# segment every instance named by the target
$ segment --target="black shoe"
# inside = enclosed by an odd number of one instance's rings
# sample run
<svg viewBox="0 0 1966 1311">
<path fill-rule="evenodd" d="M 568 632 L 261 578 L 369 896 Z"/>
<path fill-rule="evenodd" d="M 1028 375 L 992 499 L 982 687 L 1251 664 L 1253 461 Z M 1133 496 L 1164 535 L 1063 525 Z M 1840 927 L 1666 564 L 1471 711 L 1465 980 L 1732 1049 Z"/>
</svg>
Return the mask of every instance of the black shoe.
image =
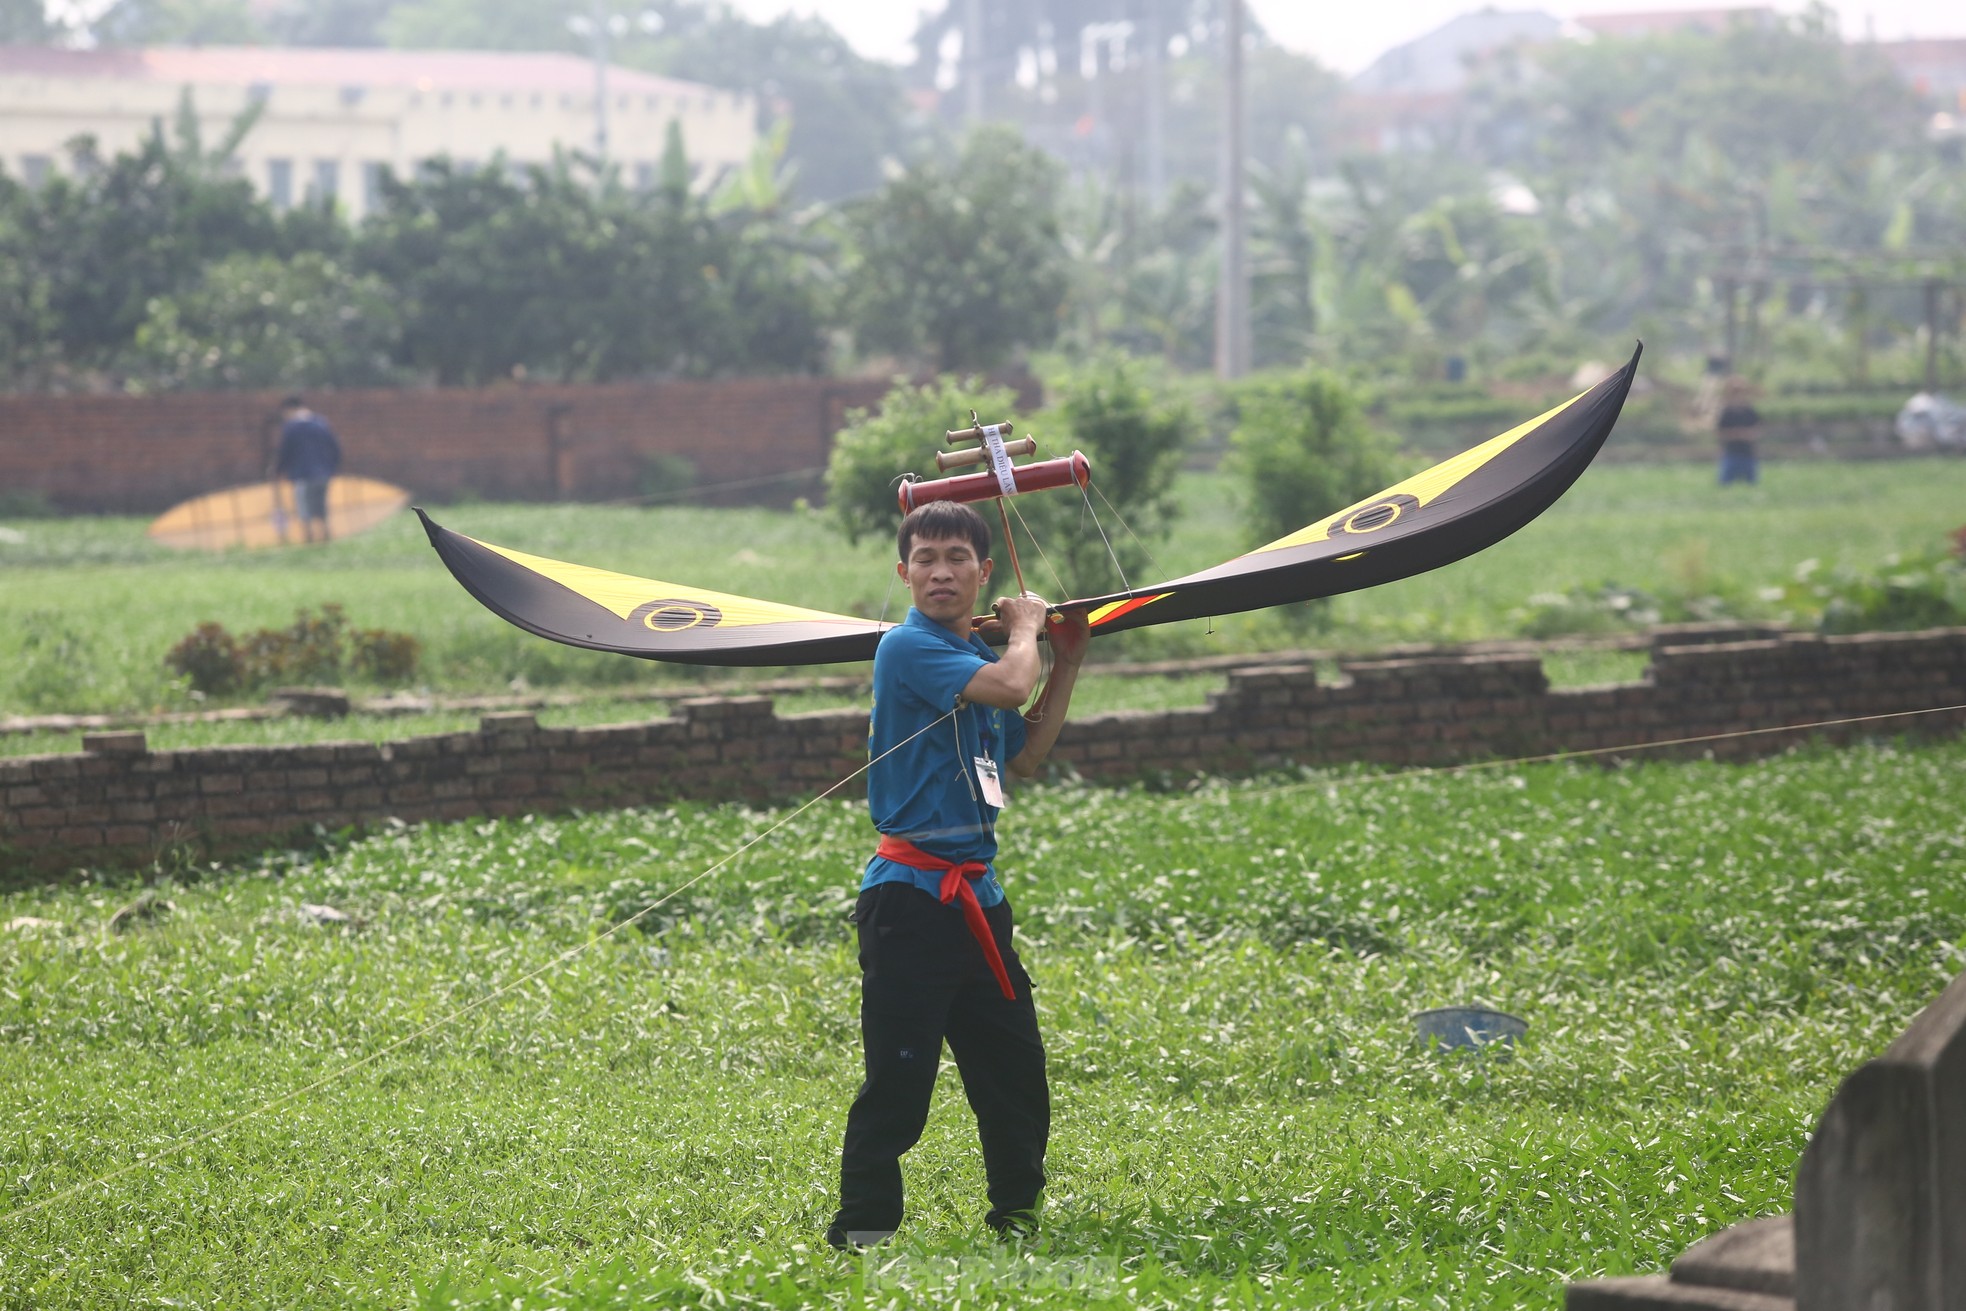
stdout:
<svg viewBox="0 0 1966 1311">
<path fill-rule="evenodd" d="M 986 1217 L 986 1222 L 999 1242 L 1006 1243 L 1028 1240 L 1036 1237 L 1039 1231 L 1041 1204 L 1030 1207 Z"/>
<path fill-rule="evenodd" d="M 835 1250 L 846 1252 L 857 1252 L 882 1244 L 893 1236 L 895 1230 L 847 1230 L 834 1223 L 825 1232 L 825 1242 Z"/>
</svg>

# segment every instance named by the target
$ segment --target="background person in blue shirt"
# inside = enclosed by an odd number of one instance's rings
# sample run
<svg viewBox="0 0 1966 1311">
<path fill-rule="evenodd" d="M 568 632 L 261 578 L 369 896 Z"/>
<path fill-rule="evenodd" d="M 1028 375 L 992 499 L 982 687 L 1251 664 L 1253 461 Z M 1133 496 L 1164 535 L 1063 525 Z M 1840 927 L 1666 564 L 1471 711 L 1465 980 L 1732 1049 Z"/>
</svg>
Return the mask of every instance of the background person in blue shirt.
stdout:
<svg viewBox="0 0 1966 1311">
<path fill-rule="evenodd" d="M 308 408 L 300 396 L 289 396 L 281 403 L 282 423 L 279 447 L 272 473 L 291 481 L 296 509 L 301 518 L 305 541 L 328 541 L 327 495 L 330 482 L 339 469 L 342 454 L 336 436 L 324 420 Z"/>
<path fill-rule="evenodd" d="M 1759 434 L 1760 418 L 1753 401 L 1753 384 L 1747 379 L 1738 375 L 1725 378 L 1722 395 L 1723 404 L 1715 421 L 1722 447 L 1717 481 L 1722 487 L 1738 480 L 1752 485 L 1758 483 L 1758 461 L 1756 451 L 1756 440 Z"/>
<path fill-rule="evenodd" d="M 971 630 L 978 599 L 991 574 L 989 527 L 970 506 L 936 501 L 912 512 L 900 527 L 898 572 L 914 602 L 904 622 L 883 635 L 875 660 L 867 797 L 882 845 L 866 869 L 855 911 L 863 982 L 861 1016 L 866 1077 L 849 1112 L 842 1152 L 840 1206 L 826 1239 L 841 1249 L 878 1242 L 896 1231 L 904 1214 L 900 1157 L 917 1142 L 926 1122 L 943 1043 L 947 1041 L 978 1122 L 990 1207 L 984 1221 L 1004 1237 L 1033 1232 L 1041 1202 L 1050 1112 L 1043 1049 L 1028 977 L 1014 949 L 1012 911 L 992 867 L 1005 770 L 1027 779 L 1035 774 L 1057 741 L 1089 636 L 1083 615 L 1050 624 L 1053 672 L 1030 712 L 1020 715 L 1042 672 L 1037 641 L 1048 607 L 1031 595 L 998 599 L 993 621 L 1008 637 L 1001 657 Z"/>
</svg>

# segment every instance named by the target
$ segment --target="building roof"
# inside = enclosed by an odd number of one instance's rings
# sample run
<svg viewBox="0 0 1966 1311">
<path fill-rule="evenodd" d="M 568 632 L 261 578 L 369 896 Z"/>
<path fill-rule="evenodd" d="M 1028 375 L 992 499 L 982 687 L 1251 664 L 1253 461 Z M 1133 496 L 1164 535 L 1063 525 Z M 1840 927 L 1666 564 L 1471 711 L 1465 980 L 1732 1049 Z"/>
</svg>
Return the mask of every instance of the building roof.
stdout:
<svg viewBox="0 0 1966 1311">
<path fill-rule="evenodd" d="M 1875 50 L 1902 69 L 1966 69 L 1966 37 L 1891 40 L 1872 43 Z"/>
<path fill-rule="evenodd" d="M 1578 27 L 1600 37 L 1632 38 L 1688 32 L 1721 34 L 1735 24 L 1758 26 L 1774 23 L 1777 11 L 1767 6 L 1739 6 L 1696 9 L 1618 12 L 1580 15 L 1573 20 Z"/>
<path fill-rule="evenodd" d="M 1353 90 L 1366 93 L 1431 94 L 1457 90 L 1467 82 L 1470 64 L 1501 48 L 1550 41 L 1558 36 L 1562 23 L 1541 10 L 1499 10 L 1491 8 L 1458 16 L 1425 35 L 1389 49 L 1350 81 Z"/>
<path fill-rule="evenodd" d="M 160 81 L 172 84 L 362 87 L 394 87 L 416 91 L 592 92 L 596 74 L 591 60 L 570 54 L 472 51 L 249 47 L 167 47 L 83 50 L 0 45 L 0 77 L 93 78 Z M 706 86 L 611 65 L 607 79 L 610 93 L 649 94 L 704 94 Z"/>
<path fill-rule="evenodd" d="M 1936 96 L 1949 101 L 1958 109 L 1966 109 L 1966 38 L 1939 38 L 1875 42 L 1872 48 L 1892 65 L 1900 76 L 1921 96 Z"/>
</svg>

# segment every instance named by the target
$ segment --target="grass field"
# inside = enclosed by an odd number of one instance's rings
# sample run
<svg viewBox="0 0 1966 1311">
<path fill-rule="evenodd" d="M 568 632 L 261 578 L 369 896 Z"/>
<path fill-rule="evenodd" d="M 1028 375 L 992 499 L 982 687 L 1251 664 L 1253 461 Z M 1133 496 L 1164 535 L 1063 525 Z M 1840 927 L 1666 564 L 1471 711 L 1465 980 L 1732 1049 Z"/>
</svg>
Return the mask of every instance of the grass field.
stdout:
<svg viewBox="0 0 1966 1311">
<path fill-rule="evenodd" d="M 289 624 L 298 608 L 342 603 L 353 626 L 408 631 L 425 645 L 420 681 L 437 691 L 494 692 L 511 686 L 619 688 L 661 681 L 726 681 L 730 675 L 650 664 L 565 648 L 529 637 L 482 610 L 443 571 L 412 518 L 400 517 L 371 535 L 322 548 L 193 559 L 150 546 L 136 519 L 33 520 L 0 527 L 0 713 L 185 708 L 191 704 L 161 663 L 170 647 L 204 619 L 238 631 Z M 1715 489 L 1706 466 L 1608 466 L 1592 470 L 1545 516 L 1496 548 L 1416 579 L 1338 599 L 1321 630 L 1274 611 L 1137 631 L 1100 642 L 1095 655 L 1146 658 L 1323 646 L 1359 650 L 1399 641 L 1448 641 L 1511 635 L 1530 596 L 1578 585 L 1618 583 L 1681 596 L 1719 589 L 1746 598 L 1789 579 L 1805 558 L 1872 568 L 1889 552 L 1930 547 L 1959 522 L 1961 466 L 1954 460 L 1769 465 L 1760 489 Z M 847 547 L 821 515 L 685 508 L 465 505 L 441 512 L 448 527 L 535 553 L 851 613 L 899 615 L 906 598 L 890 591 L 887 542 Z M 1206 567 L 1244 549 L 1232 486 L 1220 475 L 1185 475 L 1179 489 L 1186 512 L 1174 539 L 1155 551 L 1164 576 Z M 1042 562 L 1032 561 L 1033 586 L 1047 586 Z"/>
<path fill-rule="evenodd" d="M 1020 794 L 1005 820 L 1006 872 L 1046 1028 L 1056 1105 L 1047 1234 L 1031 1247 L 1000 1249 L 979 1232 L 981 1180 L 968 1112 L 949 1077 L 909 1169 L 911 1217 L 900 1244 L 860 1262 L 824 1250 L 841 1118 L 858 1076 L 849 903 L 868 828 L 858 805 L 826 801 L 802 813 L 700 808 L 410 828 L 308 854 L 181 874 L 168 917 L 106 929 L 134 887 L 53 887 L 0 897 L 0 918 L 50 921 L 0 933 L 0 1073 L 10 1089 L 0 1133 L 0 1305 L 41 1307 L 410 1305 L 531 1311 L 628 1306 L 1558 1306 L 1566 1279 L 1656 1268 L 1732 1220 L 1787 1209 L 1796 1158 L 1832 1089 L 1966 964 L 1966 840 L 1955 803 L 1966 787 L 1966 743 L 1809 751 L 1746 765 L 1545 766 L 1397 777 L 1351 772 L 1162 793 L 1044 788 Z M 1458 1060 L 1415 1049 L 1409 1012 L 1459 1002 L 1498 1005 L 1531 1023 L 1514 1057 Z M 760 835 L 759 844 L 616 937 L 596 934 Z M 334 1074 L 468 1004 L 479 1008 L 370 1065 Z M 173 1145 L 325 1078 L 321 1087 L 176 1152 Z M 326 902 L 361 918 L 353 928 L 316 925 L 299 905 Z"/>
</svg>

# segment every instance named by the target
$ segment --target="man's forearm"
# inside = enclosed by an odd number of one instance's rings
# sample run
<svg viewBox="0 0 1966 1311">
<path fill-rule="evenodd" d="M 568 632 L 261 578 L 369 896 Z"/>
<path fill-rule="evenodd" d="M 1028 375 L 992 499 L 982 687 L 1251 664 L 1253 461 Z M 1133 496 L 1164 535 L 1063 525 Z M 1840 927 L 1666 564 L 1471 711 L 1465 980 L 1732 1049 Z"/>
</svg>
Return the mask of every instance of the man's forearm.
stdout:
<svg viewBox="0 0 1966 1311">
<path fill-rule="evenodd" d="M 1034 776 L 1053 748 L 1067 716 L 1071 697 L 1080 668 L 1077 663 L 1056 663 L 1037 701 L 1024 716 L 1027 729 L 1026 742 L 1022 751 L 1010 763 L 1011 771 L 1023 779 Z"/>
<path fill-rule="evenodd" d="M 1015 710 L 1024 705 L 1037 685 L 1041 664 L 1034 632 L 1013 633 L 999 660 L 978 670 L 964 690 L 966 699 L 1004 709 Z"/>
</svg>

